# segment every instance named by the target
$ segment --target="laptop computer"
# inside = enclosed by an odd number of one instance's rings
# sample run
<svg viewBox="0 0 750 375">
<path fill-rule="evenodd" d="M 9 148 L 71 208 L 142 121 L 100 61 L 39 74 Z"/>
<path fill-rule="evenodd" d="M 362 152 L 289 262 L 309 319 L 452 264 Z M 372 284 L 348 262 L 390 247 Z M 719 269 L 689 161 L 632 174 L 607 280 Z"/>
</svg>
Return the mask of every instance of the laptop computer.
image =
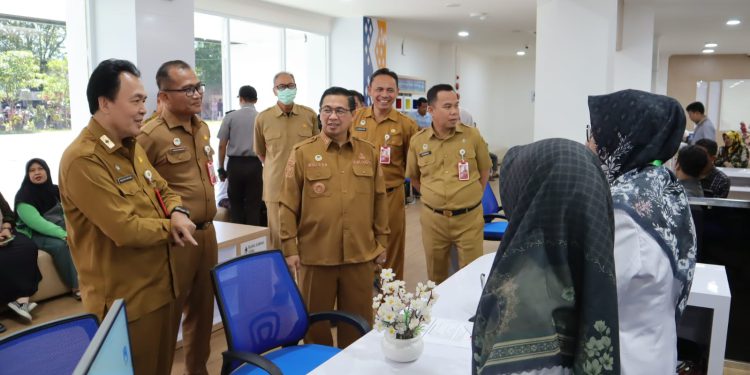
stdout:
<svg viewBox="0 0 750 375">
<path fill-rule="evenodd" d="M 122 299 L 118 299 L 112 305 L 74 371 L 74 375 L 98 375 L 102 374 L 113 375 L 130 375 L 134 373 L 128 329 L 128 324 L 125 304 Z"/>
</svg>

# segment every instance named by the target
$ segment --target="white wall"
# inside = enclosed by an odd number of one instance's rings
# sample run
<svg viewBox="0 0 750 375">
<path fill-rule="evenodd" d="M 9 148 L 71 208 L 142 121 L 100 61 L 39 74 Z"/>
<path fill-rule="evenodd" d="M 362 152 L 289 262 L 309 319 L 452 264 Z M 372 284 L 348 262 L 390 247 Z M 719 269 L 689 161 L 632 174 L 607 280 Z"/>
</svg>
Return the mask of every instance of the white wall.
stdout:
<svg viewBox="0 0 750 375">
<path fill-rule="evenodd" d="M 216 14 L 241 19 L 251 20 L 270 25 L 296 29 L 326 35 L 330 34 L 333 18 L 319 14 L 274 4 L 259 0 L 195 0 L 195 11 L 211 14 Z"/>
<path fill-rule="evenodd" d="M 491 151 L 501 151 L 517 145 L 527 144 L 533 142 L 534 114 L 534 105 L 533 98 L 535 87 L 535 58 L 529 55 L 522 57 L 503 57 L 495 59 L 493 81 L 491 122 L 479 125 L 480 130 L 488 143 Z"/>
<path fill-rule="evenodd" d="M 669 59 L 671 55 L 661 50 L 659 44 L 658 38 L 655 43 L 654 63 L 654 71 L 652 75 L 653 82 L 652 85 L 652 92 L 657 94 L 666 95 L 667 93 L 668 81 Z"/>
<path fill-rule="evenodd" d="M 652 84 L 652 70 L 654 50 L 654 23 L 655 19 L 653 7 L 646 5 L 635 4 L 625 1 L 623 19 L 622 44 L 621 50 L 615 52 L 614 59 L 614 80 L 613 91 L 628 89 L 636 89 L 650 92 Z"/>
<path fill-rule="evenodd" d="M 363 91 L 363 53 L 364 43 L 362 34 L 363 32 L 363 17 L 353 17 L 351 18 L 338 18 L 333 21 L 329 40 L 330 56 L 330 76 L 331 85 L 344 87 L 350 89 L 354 89 L 361 92 Z"/>
<path fill-rule="evenodd" d="M 443 58 L 440 53 L 440 42 L 400 34 L 391 27 L 391 23 L 389 20 L 389 29 L 387 39 L 387 62 L 388 68 L 394 71 L 401 76 L 408 76 L 412 78 L 422 79 L 426 80 L 426 85 L 427 89 L 432 86 L 439 83 L 453 83 L 451 82 L 444 82 L 440 74 L 440 68 Z"/>
</svg>

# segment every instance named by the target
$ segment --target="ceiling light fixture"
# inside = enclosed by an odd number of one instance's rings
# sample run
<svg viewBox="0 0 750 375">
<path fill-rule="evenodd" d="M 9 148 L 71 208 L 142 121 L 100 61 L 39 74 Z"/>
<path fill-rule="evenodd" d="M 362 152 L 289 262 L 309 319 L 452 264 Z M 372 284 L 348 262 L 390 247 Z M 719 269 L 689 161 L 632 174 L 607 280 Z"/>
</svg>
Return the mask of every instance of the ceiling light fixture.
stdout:
<svg viewBox="0 0 750 375">
<path fill-rule="evenodd" d="M 468 31 L 460 31 L 456 34 L 460 37 L 464 37 L 464 38 L 469 36 L 470 35 Z"/>
<path fill-rule="evenodd" d="M 741 21 L 738 19 L 731 19 L 726 22 L 726 25 L 731 26 L 735 26 L 741 24 Z"/>
<path fill-rule="evenodd" d="M 526 54 L 526 52 L 522 50 L 520 50 L 516 52 L 516 55 L 519 56 L 525 56 Z"/>
<path fill-rule="evenodd" d="M 716 43 L 707 43 L 703 46 L 706 48 L 714 48 L 718 47 L 718 44 Z"/>
<path fill-rule="evenodd" d="M 715 50 L 714 49 L 710 49 L 706 48 L 708 49 L 703 49 L 702 52 L 704 54 L 711 54 L 715 52 Z"/>
<path fill-rule="evenodd" d="M 472 18 L 476 18 L 482 21 L 486 20 L 488 15 L 486 12 L 474 12 L 469 14 L 469 16 Z"/>
<path fill-rule="evenodd" d="M 462 5 L 458 3 L 446 3 L 445 6 L 449 8 L 454 8 L 459 7 Z"/>
</svg>

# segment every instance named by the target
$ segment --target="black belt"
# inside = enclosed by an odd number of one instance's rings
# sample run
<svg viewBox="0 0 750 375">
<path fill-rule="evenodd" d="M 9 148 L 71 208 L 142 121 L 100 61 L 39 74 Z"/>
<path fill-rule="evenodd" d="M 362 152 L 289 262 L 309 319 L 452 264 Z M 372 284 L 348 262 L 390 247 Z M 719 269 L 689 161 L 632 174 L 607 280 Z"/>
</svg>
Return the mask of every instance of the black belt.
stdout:
<svg viewBox="0 0 750 375">
<path fill-rule="evenodd" d="M 203 230 L 208 229 L 208 228 L 212 223 L 212 221 L 208 221 L 200 223 L 195 223 L 196 227 L 196 230 Z"/>
<path fill-rule="evenodd" d="M 253 155 L 247 156 L 231 156 L 231 155 L 227 157 L 229 158 L 244 159 L 251 158 L 249 159 L 255 158 L 253 159 L 258 159 L 258 156 Z"/>
<path fill-rule="evenodd" d="M 442 215 L 448 217 L 456 216 L 464 214 L 469 212 L 478 207 L 481 203 L 481 201 L 471 207 L 455 210 L 447 210 L 435 209 L 424 203 L 423 203 L 426 207 L 434 212 Z"/>
</svg>

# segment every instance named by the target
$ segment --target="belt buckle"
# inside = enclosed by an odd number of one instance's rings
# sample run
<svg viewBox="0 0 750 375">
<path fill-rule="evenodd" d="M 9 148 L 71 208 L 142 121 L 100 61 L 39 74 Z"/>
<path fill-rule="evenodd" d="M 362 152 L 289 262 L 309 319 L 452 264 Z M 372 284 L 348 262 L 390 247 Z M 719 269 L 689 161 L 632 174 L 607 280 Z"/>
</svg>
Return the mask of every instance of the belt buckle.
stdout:
<svg viewBox="0 0 750 375">
<path fill-rule="evenodd" d="M 451 217 L 453 216 L 453 212 L 450 210 L 443 210 L 442 214 L 447 217 Z"/>
</svg>

